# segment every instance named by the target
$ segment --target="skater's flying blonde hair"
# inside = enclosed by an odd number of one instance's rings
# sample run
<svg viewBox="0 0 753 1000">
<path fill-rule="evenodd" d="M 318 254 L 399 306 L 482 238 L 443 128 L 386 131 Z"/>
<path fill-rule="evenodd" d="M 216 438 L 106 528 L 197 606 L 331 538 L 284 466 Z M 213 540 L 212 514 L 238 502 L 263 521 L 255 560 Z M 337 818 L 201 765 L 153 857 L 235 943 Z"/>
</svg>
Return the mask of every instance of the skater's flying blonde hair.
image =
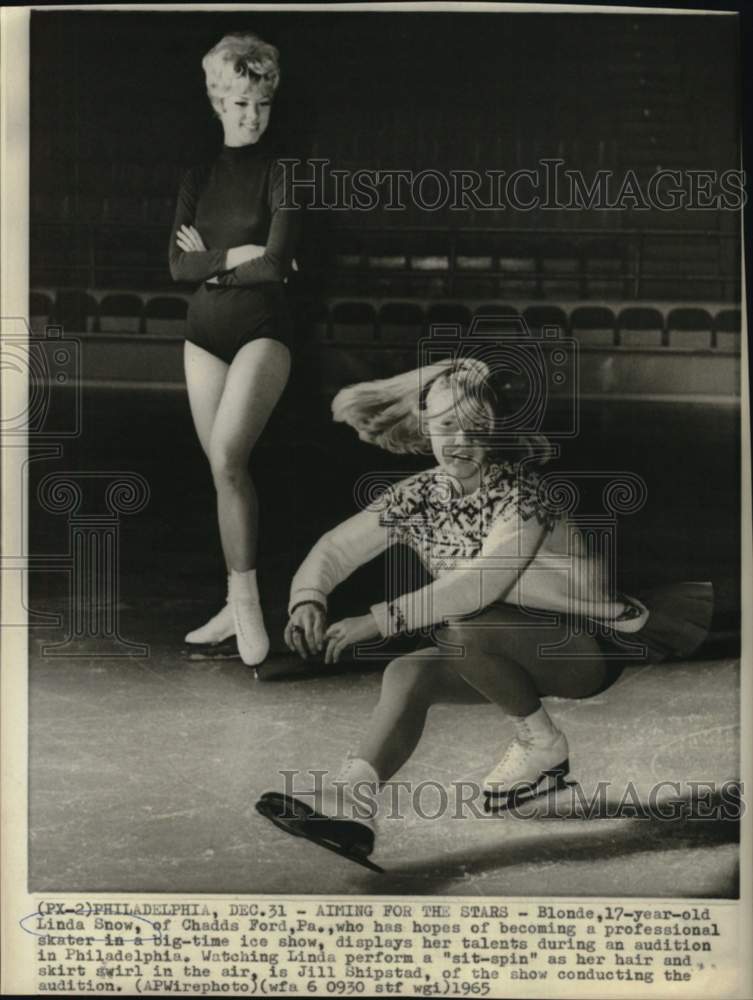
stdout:
<svg viewBox="0 0 753 1000">
<path fill-rule="evenodd" d="M 333 418 L 354 428 L 361 440 L 394 453 L 428 453 L 432 449 L 423 424 L 432 409 L 431 402 L 439 389 L 452 389 L 455 405 L 488 415 L 491 430 L 496 418 L 503 418 L 511 412 L 504 387 L 494 387 L 491 370 L 485 362 L 472 358 L 444 360 L 388 378 L 348 386 L 337 393 L 332 403 Z M 490 441 L 490 453 L 495 457 L 514 448 L 520 458 L 526 453 L 542 465 L 552 457 L 553 451 L 545 436 L 537 433 L 508 434 L 503 445 L 498 441 Z"/>
</svg>

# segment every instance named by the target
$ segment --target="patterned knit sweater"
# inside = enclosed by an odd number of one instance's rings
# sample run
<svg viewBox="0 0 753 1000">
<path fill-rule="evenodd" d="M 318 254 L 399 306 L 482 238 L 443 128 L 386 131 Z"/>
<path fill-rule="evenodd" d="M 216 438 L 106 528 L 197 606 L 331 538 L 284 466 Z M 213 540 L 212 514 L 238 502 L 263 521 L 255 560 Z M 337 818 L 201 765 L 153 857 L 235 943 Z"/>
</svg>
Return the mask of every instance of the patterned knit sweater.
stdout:
<svg viewBox="0 0 753 1000">
<path fill-rule="evenodd" d="M 612 600 L 606 571 L 573 522 L 557 512 L 547 497 L 536 474 L 511 463 L 487 465 L 478 490 L 463 496 L 455 479 L 438 468 L 412 476 L 385 490 L 370 506 L 322 536 L 305 559 L 292 581 L 289 607 L 308 599 L 324 603 L 333 589 L 359 567 L 399 541 L 413 548 L 434 578 L 431 584 L 370 608 L 383 635 L 412 631 L 474 613 L 499 600 L 526 608 L 613 617 L 623 608 Z"/>
</svg>

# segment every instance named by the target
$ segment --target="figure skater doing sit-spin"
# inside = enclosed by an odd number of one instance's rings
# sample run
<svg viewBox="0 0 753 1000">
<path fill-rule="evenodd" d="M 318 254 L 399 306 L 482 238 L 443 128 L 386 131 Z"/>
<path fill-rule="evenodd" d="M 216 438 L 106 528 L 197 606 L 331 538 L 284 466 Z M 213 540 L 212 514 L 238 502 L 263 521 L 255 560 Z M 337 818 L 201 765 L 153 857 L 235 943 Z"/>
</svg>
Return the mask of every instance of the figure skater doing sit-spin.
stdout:
<svg viewBox="0 0 753 1000">
<path fill-rule="evenodd" d="M 375 816 L 364 810 L 358 787 L 378 789 L 406 764 L 421 738 L 429 709 L 436 704 L 491 704 L 497 707 L 500 731 L 511 722 L 514 735 L 482 782 L 488 806 L 494 811 L 562 786 L 569 771 L 569 741 L 543 707 L 541 697 L 584 698 L 601 691 L 613 683 L 622 668 L 615 653 L 628 639 L 644 648 L 641 664 L 691 652 L 705 638 L 711 611 L 711 584 L 680 584 L 657 593 L 655 605 L 618 591 L 573 520 L 548 501 L 539 468 L 552 455 L 547 440 L 538 434 L 500 437 L 493 432 L 510 412 L 510 402 L 483 361 L 446 361 L 388 379 L 345 388 L 333 400 L 333 417 L 354 427 L 362 439 L 393 452 L 432 452 L 436 465 L 387 489 L 375 502 L 325 534 L 313 547 L 292 580 L 286 642 L 303 657 L 319 652 L 332 664 L 354 645 L 408 633 L 431 632 L 434 641 L 418 641 L 416 649 L 392 660 L 384 671 L 380 697 L 356 750 L 348 754 L 335 781 L 325 782 L 312 804 L 272 791 L 261 798 L 256 808 L 288 832 L 314 840 L 363 863 L 375 845 Z M 327 597 L 359 567 L 399 541 L 415 549 L 434 579 L 426 586 L 391 600 L 374 603 L 366 613 L 327 625 Z M 557 646 L 557 655 L 546 657 L 544 648 Z"/>
</svg>

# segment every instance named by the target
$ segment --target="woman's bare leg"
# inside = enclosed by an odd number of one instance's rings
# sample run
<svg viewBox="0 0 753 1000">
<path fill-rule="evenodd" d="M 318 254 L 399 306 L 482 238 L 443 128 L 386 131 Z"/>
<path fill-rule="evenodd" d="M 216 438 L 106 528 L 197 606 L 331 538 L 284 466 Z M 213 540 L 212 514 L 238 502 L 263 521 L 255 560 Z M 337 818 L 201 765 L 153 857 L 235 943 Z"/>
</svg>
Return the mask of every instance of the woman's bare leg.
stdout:
<svg viewBox="0 0 753 1000">
<path fill-rule="evenodd" d="M 474 619 L 440 630 L 439 637 L 462 648 L 464 655 L 447 661 L 464 679 L 489 700 L 499 705 L 506 714 L 519 717 L 529 716 L 539 708 L 541 695 L 576 698 L 587 696 L 603 683 L 607 668 L 599 644 L 591 635 L 568 633 L 569 624 L 565 621 L 551 627 L 532 625 L 530 619 L 514 606 L 495 606 L 487 609 Z M 558 651 L 567 653 L 563 656 L 547 657 L 544 648 L 566 640 L 567 645 Z"/>
<path fill-rule="evenodd" d="M 428 648 L 394 659 L 386 668 L 383 677 L 380 698 L 360 745 L 357 756 L 371 764 L 382 782 L 390 779 L 409 758 L 420 740 L 429 708 L 437 703 L 478 704 L 488 701 L 448 666 L 446 657 L 437 648 Z"/>
<path fill-rule="evenodd" d="M 284 389 L 290 371 L 290 352 L 284 344 L 271 338 L 261 338 L 241 347 L 230 366 L 212 430 L 209 448 L 210 461 L 216 490 L 219 527 L 226 562 L 230 569 L 229 594 L 239 652 L 244 664 L 255 666 L 264 660 L 270 646 L 264 623 L 256 576 L 258 529 L 258 498 L 248 467 L 249 456 Z"/>
<path fill-rule="evenodd" d="M 484 778 L 484 787 L 490 804 L 497 808 L 505 808 L 520 795 L 531 797 L 556 788 L 569 771 L 569 746 L 566 736 L 555 724 L 541 704 L 540 695 L 579 698 L 595 692 L 605 680 L 607 668 L 599 644 L 591 635 L 574 633 L 566 619 L 550 628 L 532 625 L 530 618 L 512 606 L 490 607 L 478 617 L 443 630 L 443 637 L 458 644 L 465 655 L 454 662 L 455 669 L 474 688 L 499 706 L 512 722 L 515 735 L 508 743 L 500 760 Z M 545 648 L 555 646 L 565 656 L 547 657 Z"/>
<path fill-rule="evenodd" d="M 194 424 L 200 444 L 208 460 L 212 429 L 224 388 L 229 366 L 219 358 L 190 341 L 186 341 L 184 347 L 184 368 L 190 408 Z"/>
<path fill-rule="evenodd" d="M 190 408 L 198 439 L 208 460 L 212 429 L 224 388 L 229 366 L 218 357 L 187 340 L 184 346 L 184 368 Z M 235 631 L 232 613 L 227 603 L 207 623 L 185 635 L 185 642 L 194 645 L 219 643 L 233 635 Z"/>
<path fill-rule="evenodd" d="M 286 385 L 290 368 L 290 353 L 285 345 L 270 338 L 261 338 L 243 346 L 230 365 L 210 435 L 209 455 L 217 496 L 218 517 L 223 550 L 230 570 L 243 571 L 255 568 L 258 530 L 258 501 L 248 467 L 250 453 L 263 430 Z"/>
<path fill-rule="evenodd" d="M 585 697 L 603 683 L 606 668 L 596 641 L 588 636 L 576 636 L 569 644 L 566 658 L 548 659 L 539 655 L 542 646 L 554 643 L 565 634 L 566 624 L 552 629 L 531 627 L 528 620 L 517 609 L 493 607 L 472 621 L 441 630 L 437 638 L 462 648 L 463 657 L 450 656 L 447 651 L 432 647 L 393 660 L 385 670 L 380 698 L 359 748 L 358 757 L 369 762 L 383 781 L 388 779 L 409 759 L 421 737 L 429 708 L 435 704 L 498 704 L 505 714 L 516 718 L 529 717 L 541 707 L 540 696 Z"/>
</svg>

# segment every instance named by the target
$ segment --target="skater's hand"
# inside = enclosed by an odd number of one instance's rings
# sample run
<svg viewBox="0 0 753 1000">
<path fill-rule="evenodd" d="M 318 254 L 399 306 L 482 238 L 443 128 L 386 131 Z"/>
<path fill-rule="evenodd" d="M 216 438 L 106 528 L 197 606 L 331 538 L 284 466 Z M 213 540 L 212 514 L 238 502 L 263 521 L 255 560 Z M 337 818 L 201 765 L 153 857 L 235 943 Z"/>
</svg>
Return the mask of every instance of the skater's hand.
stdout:
<svg viewBox="0 0 753 1000">
<path fill-rule="evenodd" d="M 380 633 L 374 616 L 370 612 L 366 615 L 345 619 L 332 625 L 327 630 L 325 636 L 328 641 L 325 656 L 325 663 L 334 663 L 338 661 L 341 654 L 347 647 L 377 637 Z"/>
<path fill-rule="evenodd" d="M 304 603 L 295 609 L 286 626 L 284 636 L 286 644 L 291 651 L 296 652 L 304 659 L 308 659 L 309 655 L 320 652 L 324 645 L 324 632 L 326 625 L 326 615 L 320 606 L 312 603 Z"/>
<path fill-rule="evenodd" d="M 180 248 L 185 252 L 197 252 L 206 251 L 206 247 L 198 231 L 195 227 L 191 226 L 182 225 L 176 236 L 176 240 Z"/>
</svg>

